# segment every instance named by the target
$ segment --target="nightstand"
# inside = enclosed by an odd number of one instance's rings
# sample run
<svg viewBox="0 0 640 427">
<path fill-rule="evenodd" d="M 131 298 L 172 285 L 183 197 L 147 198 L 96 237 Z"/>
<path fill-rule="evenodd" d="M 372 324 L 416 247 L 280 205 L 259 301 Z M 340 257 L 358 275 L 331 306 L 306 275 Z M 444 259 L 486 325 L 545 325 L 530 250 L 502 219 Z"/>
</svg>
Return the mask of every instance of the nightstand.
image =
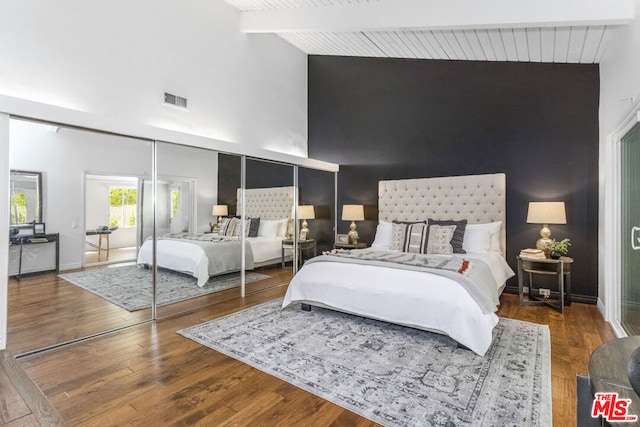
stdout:
<svg viewBox="0 0 640 427">
<path fill-rule="evenodd" d="M 368 247 L 367 243 L 363 243 L 361 242 L 356 244 L 340 243 L 336 242 L 334 245 L 335 250 L 336 249 L 363 249 Z"/>
<path fill-rule="evenodd" d="M 303 241 L 299 240 L 298 243 L 298 259 L 301 266 L 304 263 L 303 254 L 308 254 L 312 252 L 313 254 L 312 256 L 308 256 L 307 259 L 317 256 L 316 239 L 308 239 Z M 281 257 L 282 265 L 283 269 L 285 265 L 285 250 L 293 250 L 293 245 L 294 241 L 291 239 L 283 239 L 282 242 L 282 253 Z"/>
<path fill-rule="evenodd" d="M 573 259 L 569 257 L 562 257 L 559 259 L 542 259 L 528 258 L 517 256 L 518 271 L 519 305 L 547 305 L 562 313 L 565 305 L 569 306 L 571 303 L 571 266 Z M 554 275 L 557 277 L 558 285 L 558 292 L 559 296 L 558 300 L 542 297 L 531 293 L 533 286 L 533 274 Z M 527 302 L 524 299 L 524 273 L 528 273 L 528 285 L 529 289 Z"/>
</svg>

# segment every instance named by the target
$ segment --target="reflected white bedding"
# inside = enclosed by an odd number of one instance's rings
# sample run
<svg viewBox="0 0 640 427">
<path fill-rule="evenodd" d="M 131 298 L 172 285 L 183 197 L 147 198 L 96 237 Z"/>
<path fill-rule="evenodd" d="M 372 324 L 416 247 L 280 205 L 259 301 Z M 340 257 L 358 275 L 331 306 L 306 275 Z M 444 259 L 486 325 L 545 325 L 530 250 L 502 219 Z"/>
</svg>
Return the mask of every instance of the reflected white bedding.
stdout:
<svg viewBox="0 0 640 427">
<path fill-rule="evenodd" d="M 201 246 L 187 241 L 168 239 L 158 239 L 157 250 L 158 266 L 191 275 L 197 279 L 197 285 L 201 287 L 206 283 L 211 275 L 222 274 L 239 270 L 239 257 L 228 260 L 217 259 L 217 271 L 210 271 L 213 265 L 209 260 L 208 256 Z M 281 261 L 281 238 L 257 237 L 247 239 L 254 258 L 246 268 L 253 269 L 255 263 L 265 263 L 271 261 L 275 263 Z M 138 265 L 146 264 L 151 265 L 153 260 L 151 240 L 146 240 L 140 249 L 137 260 Z M 222 245 L 225 243 L 218 243 L 215 245 Z"/>
<path fill-rule="evenodd" d="M 389 322 L 445 334 L 480 355 L 484 355 L 492 343 L 492 330 L 499 320 L 495 313 L 483 314 L 479 306 L 457 282 L 445 277 L 420 271 L 402 270 L 379 266 L 345 263 L 310 263 L 304 265 L 291 281 L 283 302 L 283 308 L 295 302 L 303 302 Z M 478 254 L 452 255 L 487 262 L 496 280 L 496 288 L 502 289 L 504 282 L 514 274 L 500 253 L 482 253 Z"/>
</svg>

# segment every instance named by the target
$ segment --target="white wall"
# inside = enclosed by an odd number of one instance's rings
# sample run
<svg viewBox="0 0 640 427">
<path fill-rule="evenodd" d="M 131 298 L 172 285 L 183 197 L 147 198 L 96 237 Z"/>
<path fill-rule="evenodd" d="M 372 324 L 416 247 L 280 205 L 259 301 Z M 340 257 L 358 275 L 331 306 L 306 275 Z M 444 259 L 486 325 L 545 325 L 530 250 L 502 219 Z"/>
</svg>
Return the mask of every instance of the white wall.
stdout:
<svg viewBox="0 0 640 427">
<path fill-rule="evenodd" d="M 612 201 L 612 181 L 618 172 L 610 161 L 611 149 L 608 139 L 619 127 L 627 115 L 631 113 L 640 96 L 640 26 L 640 19 L 636 18 L 630 25 L 616 29 L 600 64 L 600 78 L 601 82 L 599 119 L 600 131 L 600 193 L 599 256 L 599 305 L 608 321 L 613 314 L 612 300 L 617 284 L 611 279 L 615 274 L 615 246 L 610 237 L 615 230 L 613 217 L 615 210 Z M 640 9 L 640 0 L 635 0 L 636 11 Z"/>
<path fill-rule="evenodd" d="M 0 5 L 0 93 L 115 118 L 303 156 L 307 154 L 307 56 L 276 36 L 242 34 L 239 28 L 239 12 L 222 0 L 191 0 L 182 2 L 173 0 L 114 0 L 106 2 L 79 0 L 4 0 Z M 164 91 L 188 98 L 190 113 L 161 105 Z"/>
<path fill-rule="evenodd" d="M 84 254 L 83 249 L 86 228 L 96 228 L 90 224 L 85 224 L 83 203 L 84 173 L 108 175 L 134 176 L 151 178 L 151 163 L 152 159 L 151 142 L 74 129 L 60 128 L 12 119 L 10 129 L 10 148 L 9 163 L 11 168 L 43 172 L 43 215 L 48 233 L 60 233 L 60 266 L 62 270 L 81 267 Z M 208 222 L 212 220 L 211 207 L 217 200 L 217 152 L 213 151 L 162 143 L 158 149 L 158 174 L 197 181 L 197 207 L 195 231 L 209 230 Z M 119 229 L 113 236 L 113 247 L 119 246 Z M 129 231 L 135 234 L 135 230 L 123 230 L 122 237 Z"/>
</svg>

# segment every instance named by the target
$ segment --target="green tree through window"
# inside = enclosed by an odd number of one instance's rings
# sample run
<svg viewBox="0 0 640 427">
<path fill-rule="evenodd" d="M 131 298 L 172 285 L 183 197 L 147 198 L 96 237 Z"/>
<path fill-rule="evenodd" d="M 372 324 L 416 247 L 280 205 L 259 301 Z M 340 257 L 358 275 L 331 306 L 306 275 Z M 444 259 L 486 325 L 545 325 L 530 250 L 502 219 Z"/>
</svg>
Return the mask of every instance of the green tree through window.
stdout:
<svg viewBox="0 0 640 427">
<path fill-rule="evenodd" d="M 14 198 L 13 196 L 11 199 L 10 214 L 11 212 L 11 224 L 17 224 L 26 223 L 27 211 L 27 207 L 26 194 L 22 193 L 16 193 Z"/>
<path fill-rule="evenodd" d="M 180 190 L 176 189 L 171 191 L 171 217 L 172 219 L 177 218 L 180 216 Z"/>
<path fill-rule="evenodd" d="M 137 190 L 134 188 L 110 188 L 109 227 L 119 226 L 117 227 L 135 227 L 137 224 Z"/>
</svg>

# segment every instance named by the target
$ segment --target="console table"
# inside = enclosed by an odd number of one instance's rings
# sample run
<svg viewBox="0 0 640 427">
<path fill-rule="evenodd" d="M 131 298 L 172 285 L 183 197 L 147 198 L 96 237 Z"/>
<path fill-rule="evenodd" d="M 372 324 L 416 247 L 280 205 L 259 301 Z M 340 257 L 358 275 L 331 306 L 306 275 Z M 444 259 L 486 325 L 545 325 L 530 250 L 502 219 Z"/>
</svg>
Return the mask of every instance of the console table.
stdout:
<svg viewBox="0 0 640 427">
<path fill-rule="evenodd" d="M 36 238 L 32 241 L 28 238 L 23 239 L 21 242 L 9 244 L 9 276 L 14 276 L 19 280 L 22 274 L 51 271 L 59 272 L 59 233 L 51 233 L 45 235 L 43 240 Z"/>
</svg>

